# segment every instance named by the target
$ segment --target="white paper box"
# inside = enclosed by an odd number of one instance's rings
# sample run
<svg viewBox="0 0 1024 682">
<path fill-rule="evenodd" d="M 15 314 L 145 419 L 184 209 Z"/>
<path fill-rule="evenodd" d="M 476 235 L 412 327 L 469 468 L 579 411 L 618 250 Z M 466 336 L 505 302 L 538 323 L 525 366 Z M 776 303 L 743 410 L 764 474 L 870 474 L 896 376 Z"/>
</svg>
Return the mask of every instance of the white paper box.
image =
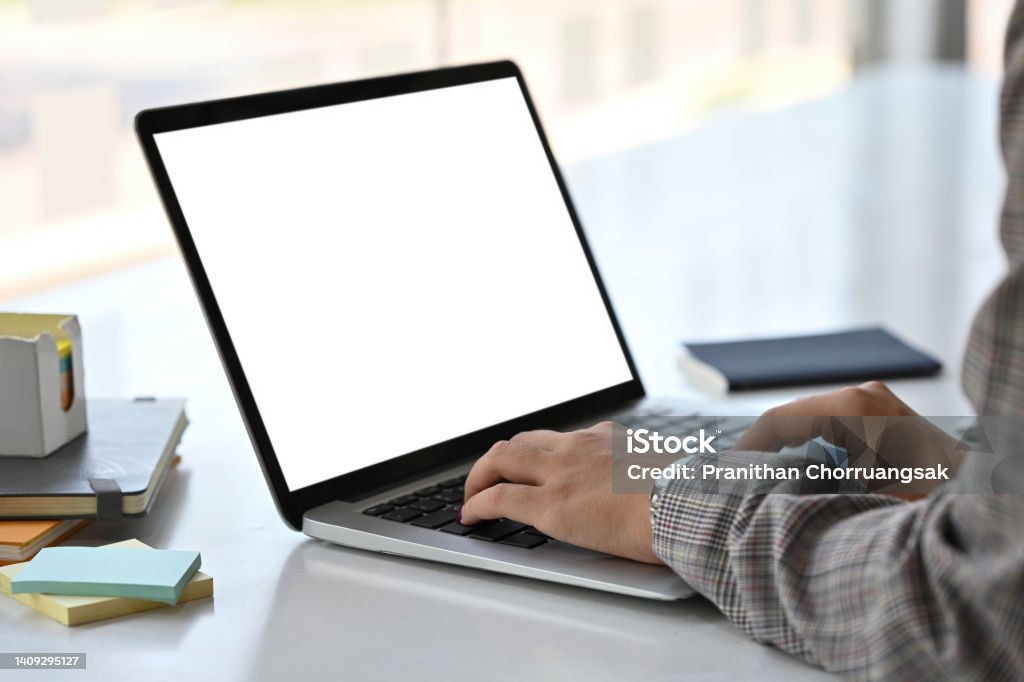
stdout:
<svg viewBox="0 0 1024 682">
<path fill-rule="evenodd" d="M 74 315 L 47 315 L 0 313 L 0 456 L 45 457 L 86 430 L 86 418 L 81 327 Z M 56 339 L 68 339 L 71 343 L 71 369 L 74 395 L 66 412 L 61 405 L 60 361 Z"/>
</svg>

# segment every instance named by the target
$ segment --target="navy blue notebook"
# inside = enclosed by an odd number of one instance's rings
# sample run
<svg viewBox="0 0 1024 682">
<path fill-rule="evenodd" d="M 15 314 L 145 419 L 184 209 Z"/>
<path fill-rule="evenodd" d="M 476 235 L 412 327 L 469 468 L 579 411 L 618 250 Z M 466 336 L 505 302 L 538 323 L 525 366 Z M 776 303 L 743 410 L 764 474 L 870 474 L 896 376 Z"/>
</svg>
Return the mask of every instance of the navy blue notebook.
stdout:
<svg viewBox="0 0 1024 682">
<path fill-rule="evenodd" d="M 941 371 L 941 363 L 934 358 L 909 346 L 880 327 L 820 335 L 714 343 L 698 343 L 684 344 L 684 354 L 680 359 L 680 368 L 696 383 L 722 391 L 730 391 L 813 384 L 857 382 L 878 379 L 930 376 Z"/>
</svg>

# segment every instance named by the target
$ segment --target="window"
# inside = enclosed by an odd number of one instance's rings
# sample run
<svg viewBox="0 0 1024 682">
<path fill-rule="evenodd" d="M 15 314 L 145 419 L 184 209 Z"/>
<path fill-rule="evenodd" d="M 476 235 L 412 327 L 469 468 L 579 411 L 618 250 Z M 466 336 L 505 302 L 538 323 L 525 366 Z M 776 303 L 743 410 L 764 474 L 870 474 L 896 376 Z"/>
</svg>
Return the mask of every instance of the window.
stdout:
<svg viewBox="0 0 1024 682">
<path fill-rule="evenodd" d="M 497 58 L 513 58 L 522 66 L 561 162 L 568 162 L 673 135 L 724 108 L 813 97 L 841 86 L 851 74 L 847 0 L 355 0 L 0 0 L 0 283 L 0 299 L 173 251 L 171 238 L 130 128 L 134 113 L 146 107 Z"/>
</svg>

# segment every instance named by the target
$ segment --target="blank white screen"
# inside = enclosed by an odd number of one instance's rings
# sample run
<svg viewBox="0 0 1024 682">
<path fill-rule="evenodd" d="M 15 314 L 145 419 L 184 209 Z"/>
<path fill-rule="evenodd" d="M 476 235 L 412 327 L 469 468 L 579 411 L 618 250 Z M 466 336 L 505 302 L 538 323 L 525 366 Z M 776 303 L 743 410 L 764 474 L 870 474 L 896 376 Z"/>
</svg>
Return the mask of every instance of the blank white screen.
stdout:
<svg viewBox="0 0 1024 682">
<path fill-rule="evenodd" d="M 158 134 L 154 137 L 291 491 L 629 380 L 631 375 L 515 78 L 503 79 Z"/>
</svg>

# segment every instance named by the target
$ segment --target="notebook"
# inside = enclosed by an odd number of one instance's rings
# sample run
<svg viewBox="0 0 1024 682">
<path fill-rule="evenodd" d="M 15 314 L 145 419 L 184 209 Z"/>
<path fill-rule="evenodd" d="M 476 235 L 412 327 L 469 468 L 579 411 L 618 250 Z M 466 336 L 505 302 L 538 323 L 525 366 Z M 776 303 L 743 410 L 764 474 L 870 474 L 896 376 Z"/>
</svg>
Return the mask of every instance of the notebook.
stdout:
<svg viewBox="0 0 1024 682">
<path fill-rule="evenodd" d="M 125 597 L 161 601 L 170 604 L 176 603 L 184 587 L 200 566 L 201 558 L 199 552 L 162 549 L 145 551 L 129 548 L 92 547 L 52 547 L 41 550 L 11 581 L 12 594 L 40 593 L 68 595 Z"/>
<path fill-rule="evenodd" d="M 5 458 L 2 465 L 3 474 L 0 478 L 0 518 L 64 518 L 79 517 L 108 519 L 146 515 L 159 489 L 187 423 L 182 400 L 137 399 L 133 401 L 90 401 L 88 405 L 88 432 L 65 445 L 46 458 Z"/>
<path fill-rule="evenodd" d="M 22 563 L 0 567 L 0 592 L 67 626 L 74 626 L 135 613 L 168 607 L 164 602 L 118 597 L 94 597 L 36 594 L 11 594 L 11 581 L 27 565 Z M 198 570 L 182 591 L 178 604 L 213 596 L 214 578 Z M 142 542 L 133 539 L 107 545 L 108 548 L 133 548 L 143 551 L 152 549 Z"/>
<path fill-rule="evenodd" d="M 77 518 L 76 520 L 46 520 L 0 521 L 0 565 L 28 560 L 44 547 L 56 544 L 63 540 L 90 521 Z"/>
<path fill-rule="evenodd" d="M 685 343 L 678 365 L 691 381 L 699 386 L 720 392 L 826 383 L 845 383 L 872 380 L 935 375 L 941 370 L 941 362 L 910 346 L 881 328 L 867 328 L 820 335 L 714 343 Z"/>
</svg>

